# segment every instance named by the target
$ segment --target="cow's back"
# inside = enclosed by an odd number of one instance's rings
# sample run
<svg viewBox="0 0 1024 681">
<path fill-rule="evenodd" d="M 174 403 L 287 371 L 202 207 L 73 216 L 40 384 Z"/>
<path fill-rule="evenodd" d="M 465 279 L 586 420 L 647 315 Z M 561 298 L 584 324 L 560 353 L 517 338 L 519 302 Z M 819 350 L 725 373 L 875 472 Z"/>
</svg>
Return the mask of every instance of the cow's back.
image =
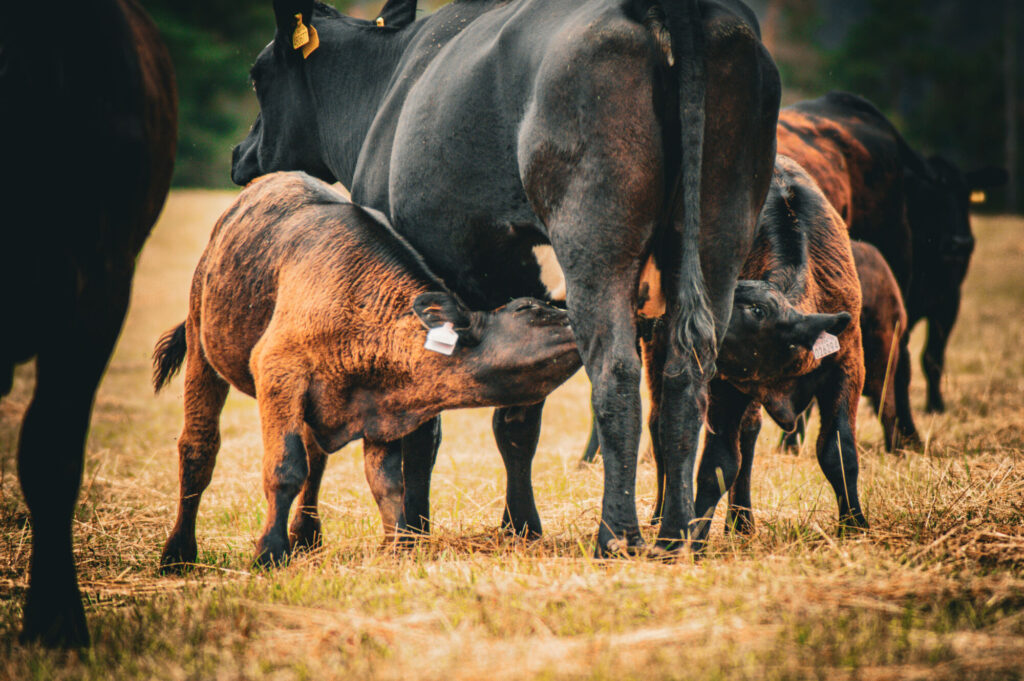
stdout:
<svg viewBox="0 0 1024 681">
<path fill-rule="evenodd" d="M 655 47 L 640 24 L 626 17 L 618 0 L 525 0 L 514 3 L 475 2 L 449 4 L 431 17 L 432 25 L 419 31 L 364 144 L 353 183 L 353 200 L 389 212 L 396 229 L 408 238 L 447 282 L 473 306 L 493 307 L 519 295 L 547 297 L 532 248 L 550 241 L 535 198 L 528 195 L 522 171 L 522 132 L 524 120 L 536 111 L 538 96 L 555 91 L 570 98 L 594 62 L 588 57 L 609 41 L 633 40 L 644 58 L 636 60 L 639 72 L 650 73 L 649 54 Z M 581 131 L 565 129 L 559 131 L 568 156 L 582 144 L 573 137 Z M 552 82 L 551 73 L 559 73 L 559 82 Z"/>
</svg>

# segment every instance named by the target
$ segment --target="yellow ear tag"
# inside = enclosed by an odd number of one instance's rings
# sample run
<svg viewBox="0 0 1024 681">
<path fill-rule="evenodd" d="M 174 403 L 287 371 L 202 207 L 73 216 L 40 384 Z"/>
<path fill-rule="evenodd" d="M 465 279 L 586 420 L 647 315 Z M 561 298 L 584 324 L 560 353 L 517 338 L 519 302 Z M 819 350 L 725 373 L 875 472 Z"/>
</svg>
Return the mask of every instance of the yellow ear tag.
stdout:
<svg viewBox="0 0 1024 681">
<path fill-rule="evenodd" d="M 377 27 L 384 27 L 385 23 L 383 17 L 378 17 L 375 22 Z"/>
<path fill-rule="evenodd" d="M 293 33 L 292 40 L 293 49 L 298 49 L 308 43 L 310 38 L 306 27 L 303 23 L 301 13 L 295 15 L 297 23 L 296 27 Z"/>
<path fill-rule="evenodd" d="M 976 190 L 971 193 L 970 198 L 970 202 L 973 204 L 981 204 L 986 202 L 987 198 L 985 192 L 980 190 Z"/>
<path fill-rule="evenodd" d="M 305 59 L 309 57 L 309 55 L 319 47 L 320 43 L 316 29 L 311 24 L 309 27 L 309 40 L 301 49 L 303 58 Z"/>
</svg>

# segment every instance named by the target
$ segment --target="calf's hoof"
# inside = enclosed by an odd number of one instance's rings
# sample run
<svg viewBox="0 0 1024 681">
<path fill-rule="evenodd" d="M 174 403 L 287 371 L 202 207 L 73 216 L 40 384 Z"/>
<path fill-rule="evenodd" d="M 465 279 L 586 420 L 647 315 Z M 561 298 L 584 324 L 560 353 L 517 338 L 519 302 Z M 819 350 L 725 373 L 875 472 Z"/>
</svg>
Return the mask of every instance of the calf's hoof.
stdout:
<svg viewBox="0 0 1024 681">
<path fill-rule="evenodd" d="M 751 535 L 754 531 L 754 522 L 752 514 L 749 509 L 738 509 L 727 514 L 724 528 L 725 534 L 734 533 L 745 535 Z"/>
<path fill-rule="evenodd" d="M 160 561 L 160 574 L 180 574 L 186 571 L 195 564 L 197 556 L 197 546 L 195 540 L 189 541 L 173 534 L 167 541 L 163 550 Z"/>
<path fill-rule="evenodd" d="M 925 412 L 931 414 L 944 413 L 946 409 L 942 398 L 929 398 L 926 404 Z"/>
<path fill-rule="evenodd" d="M 84 648 L 90 646 L 90 637 L 82 603 L 76 586 L 72 590 L 61 595 L 51 594 L 40 596 L 35 592 L 30 591 L 24 612 L 23 625 L 19 638 L 21 644 L 37 643 L 49 648 Z"/>
<path fill-rule="evenodd" d="M 298 517 L 289 530 L 289 536 L 291 551 L 312 551 L 323 547 L 323 541 L 320 520 L 306 515 Z"/>
<path fill-rule="evenodd" d="M 253 562 L 254 567 L 260 569 L 266 569 L 278 567 L 284 565 L 287 561 L 289 557 L 289 549 L 287 541 L 282 539 L 263 537 L 257 545 L 257 552 Z"/>
</svg>

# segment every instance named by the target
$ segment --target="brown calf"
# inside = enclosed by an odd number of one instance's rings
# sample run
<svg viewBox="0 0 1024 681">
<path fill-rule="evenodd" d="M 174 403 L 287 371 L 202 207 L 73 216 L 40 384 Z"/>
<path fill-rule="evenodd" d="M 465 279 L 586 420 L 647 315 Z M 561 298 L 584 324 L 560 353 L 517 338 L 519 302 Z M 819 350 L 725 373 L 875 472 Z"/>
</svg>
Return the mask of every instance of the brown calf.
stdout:
<svg viewBox="0 0 1024 681">
<path fill-rule="evenodd" d="M 193 277 L 188 319 L 161 339 L 154 355 L 154 385 L 160 389 L 187 356 L 185 383 L 185 425 L 179 441 L 180 495 L 178 519 L 160 559 L 167 569 L 196 559 L 195 521 L 200 497 L 210 481 L 219 445 L 218 419 L 230 385 L 258 399 L 264 446 L 263 478 L 269 513 L 257 549 L 257 565 L 281 563 L 291 549 L 286 529 L 291 503 L 303 487 L 300 508 L 314 505 L 325 453 L 336 451 L 353 439 L 363 437 L 366 472 L 389 539 L 406 529 L 401 447 L 389 446 L 448 408 L 529 404 L 538 402 L 579 368 L 580 361 L 566 313 L 530 298 L 517 299 L 492 312 L 470 312 L 453 296 L 379 214 L 352 204 L 328 185 L 301 173 L 275 173 L 247 187 L 219 220 Z M 458 342 L 450 357 L 424 348 L 427 330 L 451 323 Z M 320 526 L 313 513 L 299 512 L 290 528 L 294 544 L 316 543 Z"/>
<path fill-rule="evenodd" d="M 708 416 L 708 430 L 697 479 L 695 542 L 704 542 L 717 501 L 727 489 L 730 493 L 729 525 L 751 529 L 749 481 L 762 404 L 779 426 L 792 431 L 798 415 L 816 398 L 823 416 L 817 446 L 819 464 L 836 494 L 841 529 L 868 526 L 859 504 L 855 418 L 864 379 L 860 326 L 861 296 L 845 224 L 810 176 L 793 159 L 778 156 L 772 184 L 758 223 L 759 232 L 736 289 L 731 320 L 718 359 L 719 376 L 713 381 Z M 831 352 L 825 352 L 829 341 L 839 343 Z"/>
<path fill-rule="evenodd" d="M 897 447 L 914 447 L 920 444 L 907 401 L 897 399 L 895 380 L 901 366 L 909 362 L 907 316 L 898 284 L 882 254 L 871 244 L 854 240 L 851 245 L 862 293 L 862 308 L 860 322 L 866 374 L 863 392 L 880 418 L 883 431 L 886 451 L 891 451 Z M 795 432 L 785 434 L 783 441 L 787 447 L 796 448 L 802 438 L 807 412 L 800 417 Z"/>
</svg>

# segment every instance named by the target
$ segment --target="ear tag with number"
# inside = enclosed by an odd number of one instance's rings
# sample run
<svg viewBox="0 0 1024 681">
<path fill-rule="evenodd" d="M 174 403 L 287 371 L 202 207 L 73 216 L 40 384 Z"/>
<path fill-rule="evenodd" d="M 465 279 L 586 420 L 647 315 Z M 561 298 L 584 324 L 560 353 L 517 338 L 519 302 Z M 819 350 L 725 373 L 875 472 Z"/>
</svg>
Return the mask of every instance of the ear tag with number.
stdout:
<svg viewBox="0 0 1024 681">
<path fill-rule="evenodd" d="M 457 344 L 458 338 L 458 334 L 454 331 L 452 322 L 446 322 L 443 326 L 431 328 L 428 332 L 424 347 L 429 350 L 446 355 L 452 355 Z"/>
<path fill-rule="evenodd" d="M 813 354 L 815 359 L 821 359 L 827 356 L 835 353 L 839 351 L 840 345 L 837 337 L 827 332 L 822 332 L 815 342 L 812 348 Z"/>
<path fill-rule="evenodd" d="M 293 33 L 292 40 L 293 49 L 298 49 L 307 44 L 310 40 L 308 31 L 302 20 L 302 15 L 300 13 L 295 15 L 295 17 L 297 24 Z"/>
<path fill-rule="evenodd" d="M 377 27 L 383 27 L 385 26 L 385 22 L 383 18 L 384 17 L 377 17 L 375 21 Z"/>
<path fill-rule="evenodd" d="M 309 40 L 301 49 L 303 58 L 305 59 L 309 57 L 309 55 L 319 47 L 320 43 L 316 29 L 311 24 L 308 28 L 309 32 Z"/>
</svg>

